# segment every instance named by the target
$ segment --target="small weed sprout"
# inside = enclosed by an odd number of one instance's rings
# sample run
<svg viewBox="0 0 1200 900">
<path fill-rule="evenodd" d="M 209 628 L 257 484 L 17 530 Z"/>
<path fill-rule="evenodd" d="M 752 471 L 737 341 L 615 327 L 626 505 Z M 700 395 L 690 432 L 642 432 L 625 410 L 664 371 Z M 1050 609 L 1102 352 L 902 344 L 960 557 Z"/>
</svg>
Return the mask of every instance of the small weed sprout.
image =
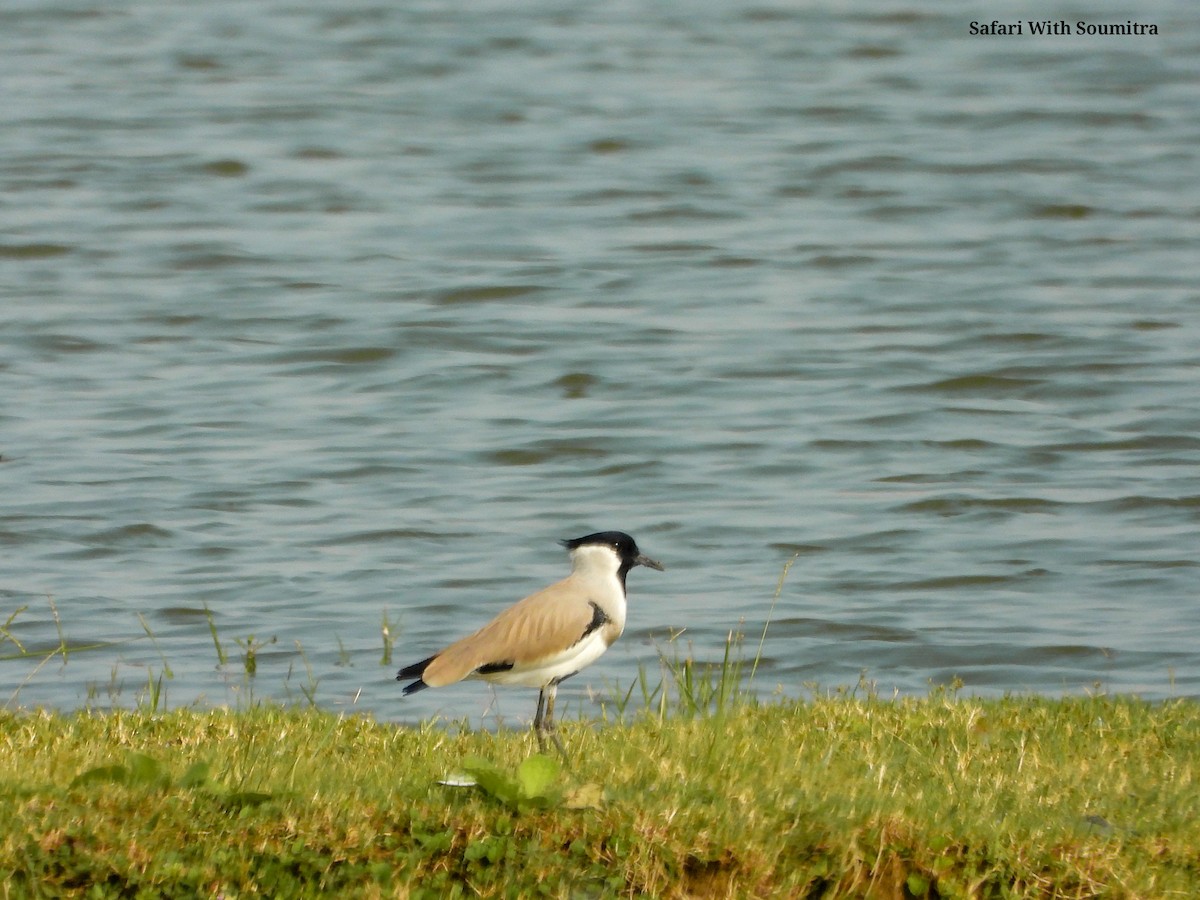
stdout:
<svg viewBox="0 0 1200 900">
<path fill-rule="evenodd" d="M 393 647 L 396 640 L 386 607 L 382 613 L 381 634 L 383 648 L 380 666 L 392 666 L 392 661 Z"/>
<path fill-rule="evenodd" d="M 335 664 L 341 667 L 352 667 L 352 657 L 350 652 L 346 647 L 340 636 L 334 636 L 338 646 L 338 662 Z"/>
<path fill-rule="evenodd" d="M 259 651 L 264 647 L 277 642 L 277 637 L 273 636 L 267 641 L 258 641 L 252 633 L 246 639 L 235 638 L 235 642 L 243 650 L 243 668 L 246 675 L 253 678 L 257 672 Z"/>
</svg>

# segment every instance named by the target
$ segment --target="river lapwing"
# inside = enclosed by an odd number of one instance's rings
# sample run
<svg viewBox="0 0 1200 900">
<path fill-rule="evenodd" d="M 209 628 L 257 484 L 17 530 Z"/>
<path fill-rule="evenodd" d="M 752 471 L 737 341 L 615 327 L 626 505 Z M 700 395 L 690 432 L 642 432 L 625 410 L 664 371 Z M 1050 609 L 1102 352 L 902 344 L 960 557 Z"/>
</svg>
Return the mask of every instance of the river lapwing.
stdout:
<svg viewBox="0 0 1200 900">
<path fill-rule="evenodd" d="M 548 735 L 565 759 L 566 753 L 554 730 L 553 711 L 557 685 L 597 660 L 622 633 L 626 620 L 626 575 L 638 565 L 662 571 L 664 565 L 642 554 L 633 538 L 620 531 L 604 531 L 561 542 L 569 552 L 572 570 L 566 578 L 527 597 L 500 613 L 486 625 L 435 654 L 400 670 L 396 680 L 415 679 L 402 690 L 406 696 L 428 687 L 440 687 L 468 679 L 481 679 L 493 683 L 537 687 L 540 691 L 533 728 L 543 752 Z"/>
</svg>

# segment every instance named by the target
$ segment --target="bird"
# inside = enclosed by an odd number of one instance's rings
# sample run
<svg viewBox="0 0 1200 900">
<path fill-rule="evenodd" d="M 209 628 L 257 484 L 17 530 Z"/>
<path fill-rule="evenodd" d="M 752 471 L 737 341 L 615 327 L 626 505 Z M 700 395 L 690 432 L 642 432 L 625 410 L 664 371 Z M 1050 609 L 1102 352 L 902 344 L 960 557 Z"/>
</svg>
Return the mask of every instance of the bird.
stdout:
<svg viewBox="0 0 1200 900">
<path fill-rule="evenodd" d="M 623 632 L 626 620 L 626 575 L 638 565 L 664 572 L 663 564 L 643 554 L 632 537 L 621 531 L 603 531 L 559 542 L 568 550 L 572 571 L 566 578 L 530 595 L 501 612 L 486 625 L 432 655 L 399 670 L 396 681 L 415 679 L 402 690 L 404 697 L 429 687 L 441 687 L 467 679 L 479 679 L 502 685 L 518 685 L 540 688 L 533 729 L 543 754 L 548 736 L 565 761 L 567 754 L 554 729 L 553 710 L 558 685 L 598 659 Z"/>
</svg>

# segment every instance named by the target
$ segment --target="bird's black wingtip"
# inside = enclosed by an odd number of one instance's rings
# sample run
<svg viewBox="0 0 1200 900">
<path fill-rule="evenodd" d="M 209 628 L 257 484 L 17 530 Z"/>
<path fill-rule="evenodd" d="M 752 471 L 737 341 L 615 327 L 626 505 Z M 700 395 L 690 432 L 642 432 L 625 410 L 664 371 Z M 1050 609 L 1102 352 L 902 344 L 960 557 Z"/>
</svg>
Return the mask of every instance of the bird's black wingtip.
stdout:
<svg viewBox="0 0 1200 900">
<path fill-rule="evenodd" d="M 417 680 L 405 686 L 402 691 L 402 696 L 407 696 L 429 687 L 423 680 Z M 404 676 L 398 675 L 397 680 L 403 680 Z"/>
<path fill-rule="evenodd" d="M 409 665 L 399 670 L 397 676 L 397 680 L 402 680 L 408 678 L 418 678 L 422 676 L 425 670 L 436 657 L 436 654 Z"/>
<path fill-rule="evenodd" d="M 436 654 L 400 669 L 396 677 L 397 682 L 409 679 L 417 679 L 405 687 L 402 692 L 405 697 L 429 686 L 422 679 L 424 672 L 431 662 L 436 658 Z"/>
</svg>

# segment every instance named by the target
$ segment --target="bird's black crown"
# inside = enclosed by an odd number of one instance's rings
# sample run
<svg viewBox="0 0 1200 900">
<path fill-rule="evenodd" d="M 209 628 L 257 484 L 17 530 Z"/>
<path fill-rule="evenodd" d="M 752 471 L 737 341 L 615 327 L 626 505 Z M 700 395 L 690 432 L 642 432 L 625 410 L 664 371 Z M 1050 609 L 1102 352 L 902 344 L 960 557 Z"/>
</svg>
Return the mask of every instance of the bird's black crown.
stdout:
<svg viewBox="0 0 1200 900">
<path fill-rule="evenodd" d="M 575 539 L 562 540 L 560 543 L 569 550 L 574 550 L 582 546 L 591 545 L 600 545 L 613 547 L 622 559 L 629 560 L 635 559 L 640 552 L 634 539 L 628 534 L 618 531 L 605 531 L 591 534 Z"/>
</svg>

